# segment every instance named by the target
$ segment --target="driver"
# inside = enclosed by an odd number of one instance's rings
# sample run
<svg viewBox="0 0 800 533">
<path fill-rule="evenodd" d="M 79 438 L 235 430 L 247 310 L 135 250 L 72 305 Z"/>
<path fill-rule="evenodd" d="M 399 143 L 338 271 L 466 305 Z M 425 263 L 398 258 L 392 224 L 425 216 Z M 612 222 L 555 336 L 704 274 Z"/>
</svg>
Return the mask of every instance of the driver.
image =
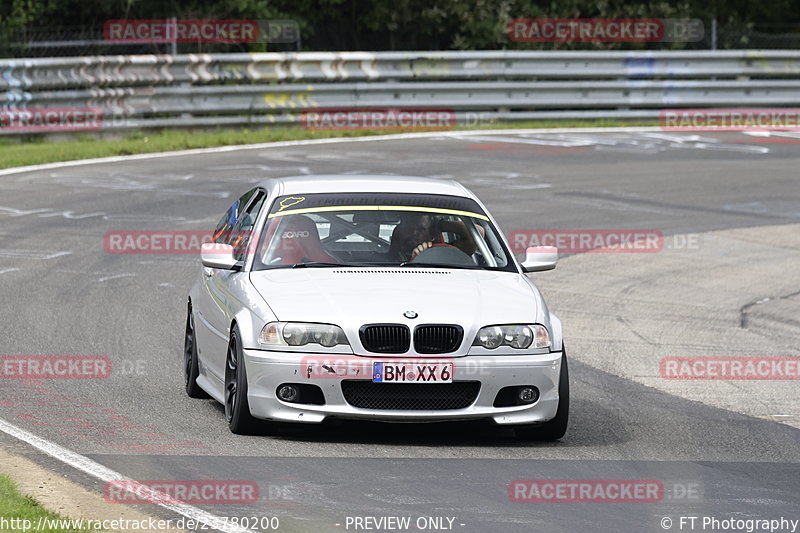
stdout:
<svg viewBox="0 0 800 533">
<path fill-rule="evenodd" d="M 436 219 L 430 214 L 410 212 L 401 214 L 401 222 L 395 228 L 392 234 L 389 253 L 403 261 L 409 261 L 423 251 L 437 244 L 447 244 L 455 247 L 470 256 L 475 252 L 477 246 L 465 223 L 459 220 L 446 220 Z M 457 240 L 451 243 L 445 243 L 443 236 L 444 232 L 457 234 Z"/>
</svg>

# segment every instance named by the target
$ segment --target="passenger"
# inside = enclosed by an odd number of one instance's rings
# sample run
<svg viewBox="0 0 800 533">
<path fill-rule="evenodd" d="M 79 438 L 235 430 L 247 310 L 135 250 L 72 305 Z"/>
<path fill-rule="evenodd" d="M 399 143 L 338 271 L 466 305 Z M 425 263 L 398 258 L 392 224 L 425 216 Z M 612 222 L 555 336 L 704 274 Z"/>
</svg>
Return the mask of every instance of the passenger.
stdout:
<svg viewBox="0 0 800 533">
<path fill-rule="evenodd" d="M 264 261 L 268 264 L 273 264 L 279 261 L 281 265 L 314 262 L 337 263 L 337 259 L 328 254 L 325 250 L 321 242 L 316 224 L 312 219 L 304 215 L 287 215 L 273 221 L 267 232 L 267 237 L 264 242 L 266 247 L 274 238 L 274 232 L 279 231 L 278 242 L 269 245 L 273 247 Z"/>
</svg>

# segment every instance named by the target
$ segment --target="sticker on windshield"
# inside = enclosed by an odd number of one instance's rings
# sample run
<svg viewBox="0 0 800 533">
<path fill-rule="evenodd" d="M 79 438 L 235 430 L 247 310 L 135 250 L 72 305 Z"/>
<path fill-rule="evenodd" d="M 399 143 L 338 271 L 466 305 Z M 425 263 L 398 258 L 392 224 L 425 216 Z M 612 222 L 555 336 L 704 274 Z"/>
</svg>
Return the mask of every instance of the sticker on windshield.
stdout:
<svg viewBox="0 0 800 533">
<path fill-rule="evenodd" d="M 300 203 L 304 201 L 306 197 L 290 197 L 283 198 L 280 202 L 280 207 L 279 211 L 282 211 L 287 208 Z"/>
</svg>

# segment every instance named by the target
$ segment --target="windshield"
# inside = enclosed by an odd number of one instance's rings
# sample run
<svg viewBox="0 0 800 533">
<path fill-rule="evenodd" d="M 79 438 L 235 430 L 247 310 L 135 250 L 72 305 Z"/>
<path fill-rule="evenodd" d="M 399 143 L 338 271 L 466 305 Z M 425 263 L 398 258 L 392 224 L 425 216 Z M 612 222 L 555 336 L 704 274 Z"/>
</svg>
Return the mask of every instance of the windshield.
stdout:
<svg viewBox="0 0 800 533">
<path fill-rule="evenodd" d="M 439 195 L 407 194 L 311 194 L 278 197 L 272 205 L 258 246 L 254 269 L 284 268 L 302 266 L 419 266 L 516 271 L 513 261 L 488 217 L 476 202 L 467 198 Z"/>
</svg>

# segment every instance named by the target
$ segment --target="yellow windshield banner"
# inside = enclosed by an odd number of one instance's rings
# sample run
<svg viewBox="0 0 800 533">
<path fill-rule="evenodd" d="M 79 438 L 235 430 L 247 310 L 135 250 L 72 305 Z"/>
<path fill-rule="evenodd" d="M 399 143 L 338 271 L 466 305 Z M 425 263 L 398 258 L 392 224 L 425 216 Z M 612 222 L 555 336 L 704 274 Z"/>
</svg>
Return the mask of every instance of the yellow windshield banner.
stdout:
<svg viewBox="0 0 800 533">
<path fill-rule="evenodd" d="M 336 206 L 314 207 L 305 208 L 281 211 L 269 214 L 268 218 L 273 218 L 288 215 L 326 212 L 345 211 L 408 211 L 426 213 L 446 214 L 460 216 L 466 216 L 483 220 L 489 221 L 488 217 L 482 214 L 459 210 L 428 207 L 408 206 L 364 205 L 359 205 L 355 206 Z"/>
</svg>

